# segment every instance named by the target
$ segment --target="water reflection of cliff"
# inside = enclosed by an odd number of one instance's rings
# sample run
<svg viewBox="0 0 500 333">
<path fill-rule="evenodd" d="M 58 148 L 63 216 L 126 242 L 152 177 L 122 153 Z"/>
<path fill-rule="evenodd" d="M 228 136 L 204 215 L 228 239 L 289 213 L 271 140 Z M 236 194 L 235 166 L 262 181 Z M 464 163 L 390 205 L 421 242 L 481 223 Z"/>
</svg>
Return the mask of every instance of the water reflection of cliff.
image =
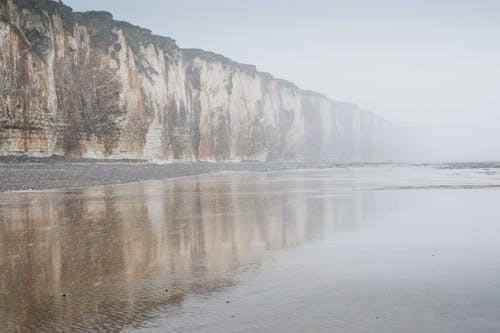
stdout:
<svg viewBox="0 0 500 333">
<path fill-rule="evenodd" d="M 256 174 L 211 176 L 89 189 L 32 193 L 5 193 L 0 195 L 0 320 L 5 331 L 46 330 L 50 332 L 64 327 L 70 331 L 92 329 L 118 330 L 145 320 L 157 310 L 168 311 L 181 305 L 185 296 L 209 293 L 232 285 L 234 274 L 257 260 L 263 251 L 297 245 L 306 241 L 324 238 L 339 230 L 356 228 L 364 214 L 371 214 L 382 208 L 369 193 L 346 194 L 337 189 L 335 180 L 330 177 L 309 178 L 298 172 L 286 174 Z"/>
</svg>

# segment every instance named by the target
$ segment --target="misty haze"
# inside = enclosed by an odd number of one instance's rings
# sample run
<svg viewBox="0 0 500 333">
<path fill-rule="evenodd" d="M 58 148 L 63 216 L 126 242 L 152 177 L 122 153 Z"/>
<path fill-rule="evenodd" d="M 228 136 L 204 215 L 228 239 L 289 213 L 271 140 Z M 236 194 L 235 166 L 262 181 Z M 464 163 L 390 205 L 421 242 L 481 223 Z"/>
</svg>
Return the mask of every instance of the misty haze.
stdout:
<svg viewBox="0 0 500 333">
<path fill-rule="evenodd" d="M 500 131 L 496 130 L 500 119 L 500 44 L 500 4 L 494 1 L 334 1 L 316 0 L 236 1 L 0 0 L 0 332 L 500 332 L 500 243 Z"/>
</svg>

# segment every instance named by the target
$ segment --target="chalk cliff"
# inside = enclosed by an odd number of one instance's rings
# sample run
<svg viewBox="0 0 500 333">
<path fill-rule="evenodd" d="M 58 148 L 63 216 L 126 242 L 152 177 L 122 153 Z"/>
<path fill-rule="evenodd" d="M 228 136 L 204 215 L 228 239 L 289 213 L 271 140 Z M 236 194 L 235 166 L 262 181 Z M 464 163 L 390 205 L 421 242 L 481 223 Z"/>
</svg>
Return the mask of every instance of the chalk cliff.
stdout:
<svg viewBox="0 0 500 333">
<path fill-rule="evenodd" d="M 328 160 L 343 162 L 371 162 L 398 159 L 400 130 L 371 112 L 360 110 L 356 105 L 336 102 L 316 93 L 301 90 L 294 84 L 257 71 L 254 66 L 239 64 L 223 56 L 200 50 L 179 48 L 173 39 L 153 35 L 150 31 L 127 23 L 113 20 L 112 15 L 106 12 L 73 13 L 71 8 L 49 0 L 0 0 L 0 155 L 25 154 L 39 156 L 61 155 L 81 157 L 114 158 L 133 158 L 163 160 L 222 161 L 289 159 Z"/>
</svg>

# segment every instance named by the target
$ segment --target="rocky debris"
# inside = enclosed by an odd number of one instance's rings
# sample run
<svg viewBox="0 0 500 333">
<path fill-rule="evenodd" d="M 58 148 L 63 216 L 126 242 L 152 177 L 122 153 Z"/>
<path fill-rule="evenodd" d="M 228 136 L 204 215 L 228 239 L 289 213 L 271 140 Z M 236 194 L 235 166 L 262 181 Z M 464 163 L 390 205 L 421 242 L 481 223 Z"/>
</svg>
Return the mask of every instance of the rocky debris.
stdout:
<svg viewBox="0 0 500 333">
<path fill-rule="evenodd" d="M 0 192 L 18 190 L 24 191 L 29 190 L 40 190 L 60 188 L 81 188 L 91 186 L 134 182 L 214 173 L 225 171 L 268 171 L 313 168 L 331 168 L 339 165 L 331 163 L 303 162 L 265 162 L 215 163 L 180 163 L 156 164 L 138 160 L 104 161 L 88 159 L 79 159 L 60 157 L 44 158 L 22 157 L 0 157 Z"/>
</svg>

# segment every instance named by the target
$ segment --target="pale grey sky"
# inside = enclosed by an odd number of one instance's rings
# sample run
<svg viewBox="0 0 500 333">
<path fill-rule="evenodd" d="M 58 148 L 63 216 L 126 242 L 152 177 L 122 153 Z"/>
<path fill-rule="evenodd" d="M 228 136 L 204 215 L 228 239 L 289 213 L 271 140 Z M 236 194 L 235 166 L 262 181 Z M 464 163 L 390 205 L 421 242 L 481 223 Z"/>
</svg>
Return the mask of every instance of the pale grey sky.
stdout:
<svg viewBox="0 0 500 333">
<path fill-rule="evenodd" d="M 117 18 L 151 29 L 154 33 L 174 38 L 182 48 L 200 48 L 220 53 L 237 61 L 256 65 L 258 69 L 294 82 L 302 88 L 321 92 L 336 100 L 352 102 L 387 118 L 396 124 L 421 127 L 440 137 L 433 140 L 437 156 L 446 159 L 464 158 L 471 159 L 500 159 L 500 22 L 500 1 L 488 0 L 410 0 L 406 1 L 330 0 L 182 0 L 64 0 L 77 11 L 92 10 L 108 10 Z"/>
</svg>

